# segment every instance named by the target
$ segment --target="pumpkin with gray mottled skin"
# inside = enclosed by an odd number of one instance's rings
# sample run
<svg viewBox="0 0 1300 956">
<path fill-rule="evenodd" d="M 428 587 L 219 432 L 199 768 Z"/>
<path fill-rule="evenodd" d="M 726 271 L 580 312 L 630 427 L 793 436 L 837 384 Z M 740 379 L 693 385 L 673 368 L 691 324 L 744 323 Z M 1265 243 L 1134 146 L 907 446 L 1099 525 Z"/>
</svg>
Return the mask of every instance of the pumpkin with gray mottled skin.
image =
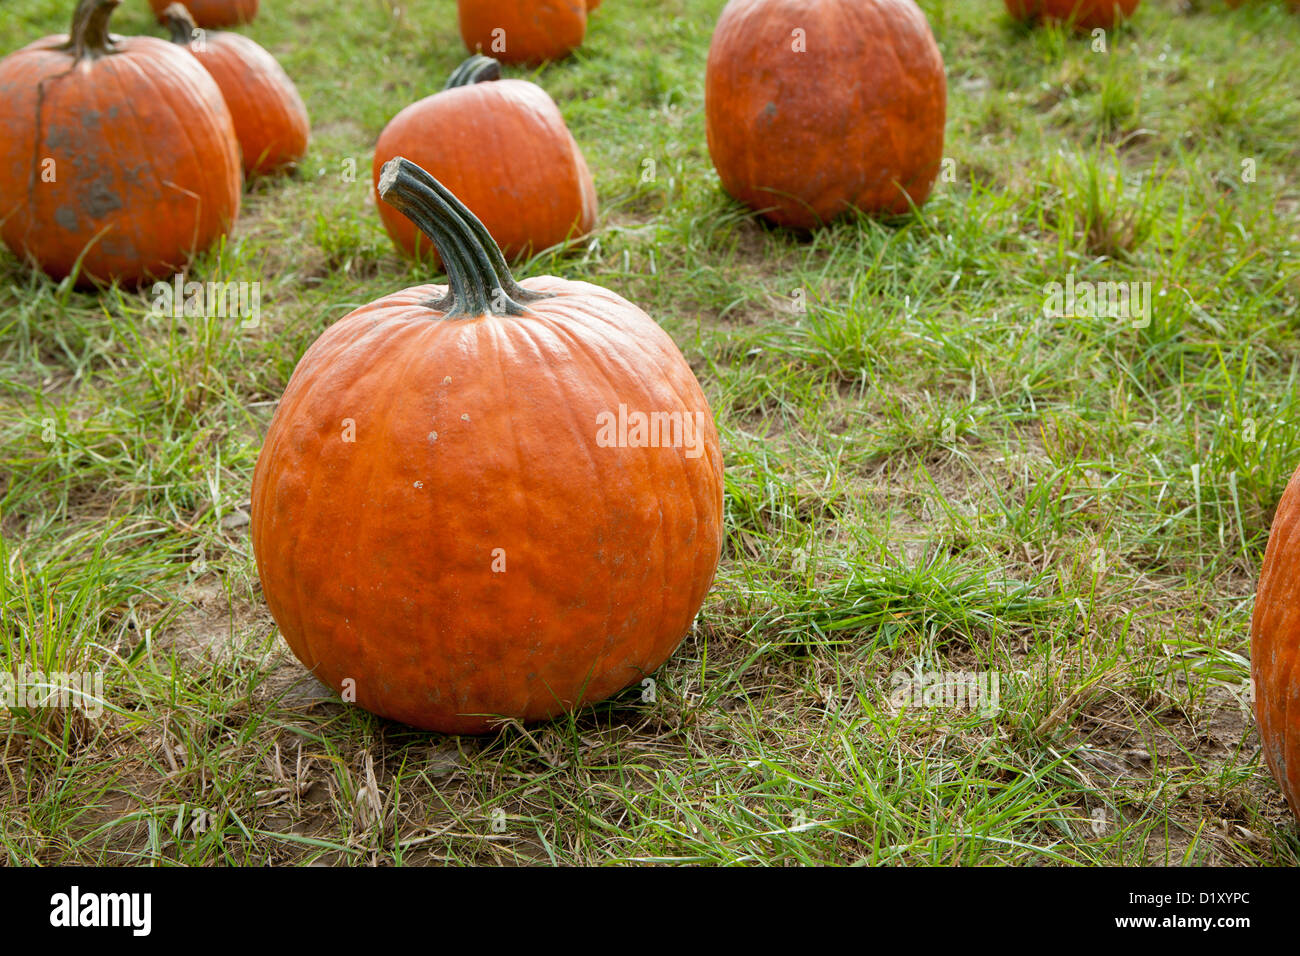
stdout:
<svg viewBox="0 0 1300 956">
<path fill-rule="evenodd" d="M 228 232 L 239 211 L 242 174 L 232 118 L 217 84 L 189 54 L 160 38 L 110 36 L 107 22 L 121 0 L 80 0 L 69 35 L 43 38 L 0 61 L 0 237 L 18 257 L 30 260 L 58 280 L 70 274 L 81 256 L 80 280 L 136 282 L 149 278 L 164 278 L 183 270 L 191 258 Z"/>
</svg>

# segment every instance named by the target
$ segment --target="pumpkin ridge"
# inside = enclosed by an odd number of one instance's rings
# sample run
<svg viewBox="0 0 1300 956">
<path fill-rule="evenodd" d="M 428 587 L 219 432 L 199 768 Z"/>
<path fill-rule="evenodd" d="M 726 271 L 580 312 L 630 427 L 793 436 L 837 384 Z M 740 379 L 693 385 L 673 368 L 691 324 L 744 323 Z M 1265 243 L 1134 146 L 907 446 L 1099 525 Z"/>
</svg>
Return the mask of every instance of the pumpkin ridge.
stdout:
<svg viewBox="0 0 1300 956">
<path fill-rule="evenodd" d="M 517 334 L 527 339 L 535 357 L 540 353 L 527 328 L 529 323 L 517 322 L 508 327 L 503 323 L 492 323 L 490 331 L 493 341 L 498 377 L 502 390 L 502 394 L 511 394 L 516 390 L 511 387 L 506 370 L 503 342 L 510 346 L 512 354 L 514 343 L 510 342 L 510 337 L 517 329 Z M 508 418 L 510 445 L 513 450 L 513 461 L 524 482 L 530 477 L 528 470 L 524 467 L 527 457 L 521 444 L 521 437 L 513 418 Z M 528 503 L 531 497 L 522 487 L 520 497 L 523 504 L 523 513 L 518 525 L 527 529 L 530 517 Z"/>
<path fill-rule="evenodd" d="M 1291 763 L 1291 749 L 1300 744 L 1300 735 L 1292 730 L 1293 723 L 1300 715 L 1292 710 L 1292 704 L 1300 700 L 1300 691 L 1290 689 L 1300 686 L 1300 647 L 1293 648 L 1279 672 L 1275 661 L 1280 652 L 1286 653 L 1275 640 L 1270 642 L 1270 650 L 1274 658 L 1269 670 L 1275 677 L 1270 683 L 1270 698 L 1279 702 L 1276 726 L 1270 728 L 1281 744 L 1278 748 L 1265 748 L 1276 766 L 1279 782 L 1287 792 L 1288 800 L 1296 817 L 1300 820 L 1300 770 Z M 1286 554 L 1292 562 L 1300 557 L 1300 526 L 1294 523 L 1300 516 L 1300 507 L 1288 508 L 1289 534 L 1280 544 L 1279 551 Z M 1300 618 L 1300 601 L 1289 602 L 1287 618 L 1294 622 Z M 1293 624 L 1290 634 L 1296 634 Z"/>
<path fill-rule="evenodd" d="M 165 103 L 176 127 L 181 128 L 189 148 L 190 160 L 206 192 L 223 189 L 230 184 L 223 182 L 222 168 L 217 164 L 203 161 L 204 152 L 195 141 L 196 126 L 183 110 L 177 107 L 174 98 L 175 87 L 181 84 L 188 88 L 191 96 L 202 96 L 204 91 L 195 89 L 183 72 L 170 69 L 172 64 L 166 64 L 172 74 L 169 83 L 163 85 L 140 69 L 139 64 L 132 64 L 153 87 L 159 101 Z M 186 262 L 199 247 L 206 244 L 207 227 L 215 225 L 219 232 L 226 224 L 208 222 L 212 213 L 203 209 L 203 194 L 195 194 L 194 225 L 186 247 Z M 229 225 L 233 226 L 241 204 L 240 183 L 236 182 L 234 191 L 235 201 Z M 228 128 L 229 136 L 221 136 L 231 150 L 236 150 L 232 123 Z M 178 192 L 178 187 L 160 181 L 160 190 L 169 189 Z M 218 90 L 219 104 L 229 118 L 229 112 Z M 236 168 L 240 166 L 237 151 L 234 155 Z"/>
<path fill-rule="evenodd" d="M 677 388 L 675 376 L 669 375 L 660 360 L 664 357 L 662 342 L 655 342 L 654 355 L 646 346 L 646 340 L 641 337 L 627 334 L 627 328 L 608 322 L 602 327 L 586 325 L 587 329 L 600 335 L 603 341 L 608 345 L 607 354 L 623 357 L 627 354 L 629 347 L 638 349 L 660 375 L 667 379 L 667 385 L 683 415 L 695 411 Z M 552 319 L 550 323 L 563 338 L 571 354 L 586 357 L 588 366 L 601 376 L 609 394 L 618 393 L 603 364 L 593 353 L 592 348 L 563 323 Z M 639 382 L 647 406 L 654 404 L 654 390 L 644 371 L 644 365 L 628 359 L 620 364 L 619 372 Z M 660 615 L 666 617 L 669 591 L 667 578 L 670 562 L 664 560 L 660 565 L 661 579 L 660 590 Z M 672 456 L 677 463 L 682 485 L 690 485 L 689 469 L 681 453 Z M 693 534 L 703 525 L 698 502 L 692 499 L 694 523 Z M 624 333 L 624 339 L 616 342 L 607 334 L 610 329 Z M 663 496 L 659 493 L 660 527 L 665 527 L 662 516 Z M 649 316 L 642 313 L 647 323 L 662 332 Z M 589 315 L 593 313 L 579 305 L 578 309 Z M 598 483 L 603 495 L 606 481 Z"/>
<path fill-rule="evenodd" d="M 1300 738 L 1293 724 L 1300 716 L 1300 594 L 1295 585 L 1294 564 L 1300 557 L 1300 469 L 1296 470 L 1287 484 L 1273 518 L 1262 564 L 1250 628 L 1251 670 L 1255 693 L 1255 718 L 1267 767 L 1285 796 L 1293 814 L 1300 821 Z"/>
<path fill-rule="evenodd" d="M 600 498 L 602 515 L 611 513 L 606 470 L 600 466 L 590 447 L 580 442 L 574 442 L 574 447 L 583 448 L 592 472 L 598 480 L 594 483 Z M 574 434 L 583 435 L 583 424 L 578 418 L 578 404 L 568 394 L 568 388 L 551 367 L 550 378 L 554 383 L 557 392 L 568 399 L 560 404 L 568 411 L 574 423 Z M 608 637 L 614 617 L 614 594 L 613 569 L 605 567 L 605 586 L 601 589 L 607 601 L 603 619 L 605 632 Z M 581 353 L 572 348 L 574 336 L 561 336 L 561 324 L 553 320 L 536 323 L 548 331 L 557 340 L 566 341 L 568 355 L 576 357 Z M 537 339 L 538 328 L 529 328 L 535 323 L 517 323 L 537 355 L 546 356 L 549 351 L 540 345 Z M 602 377 L 601 386 L 608 392 L 614 389 L 603 369 L 597 368 Z M 588 361 L 593 365 L 599 364 Z"/>
<path fill-rule="evenodd" d="M 384 363 L 376 361 L 371 364 L 370 375 L 382 377 L 389 393 L 387 401 L 382 404 L 382 413 L 373 417 L 375 437 L 386 445 L 398 441 L 393 426 L 394 408 L 405 396 L 420 394 L 411 388 L 412 368 L 423 368 L 427 360 L 427 349 L 411 347 L 399 371 L 384 373 Z M 388 498 L 395 488 L 384 487 L 377 474 L 384 459 L 390 453 L 388 448 L 381 447 L 368 457 L 368 467 L 363 480 L 357 483 L 363 491 L 357 500 L 374 502 L 368 514 L 360 515 L 354 527 L 354 540 L 360 550 L 370 546 L 376 520 L 383 518 Z M 376 655 L 371 632 L 366 628 L 358 628 L 356 634 L 362 658 L 370 669 L 382 670 L 382 653 Z M 418 341 L 444 331 L 435 327 L 412 324 L 407 334 Z M 388 354 L 401 354 L 400 342 L 389 337 L 384 340 Z M 371 394 L 375 388 L 363 378 L 352 387 L 354 392 L 364 385 Z M 378 482 L 381 497 L 375 497 L 373 491 Z M 358 407 L 365 407 L 367 399 L 359 398 Z"/>
<path fill-rule="evenodd" d="M 598 335 L 608 347 L 605 354 L 620 358 L 617 372 L 638 382 L 641 394 L 633 399 L 625 394 L 618 395 L 630 404 L 655 404 L 654 391 L 642 370 L 643 366 L 628 357 L 629 349 L 638 349 L 659 370 L 663 370 L 658 360 L 663 357 L 662 342 L 656 342 L 655 354 L 651 355 L 640 338 L 629 334 L 627 327 L 612 323 L 599 326 L 584 323 L 584 329 Z M 567 352 L 600 377 L 606 394 L 619 394 L 621 390 L 614 386 L 607 365 L 593 351 L 593 346 L 574 334 L 571 324 L 543 309 L 539 313 L 547 319 L 544 325 L 566 345 Z M 671 570 L 672 560 L 661 560 L 659 564 L 659 617 L 667 620 L 674 609 L 668 605 L 672 592 L 667 579 Z M 607 642 L 600 652 L 597 663 L 612 660 L 620 646 L 616 636 L 607 625 Z M 655 494 L 655 504 L 660 517 L 658 528 L 667 542 L 666 523 L 663 516 L 664 498 L 662 492 Z M 692 501 L 693 527 L 684 537 L 688 539 L 698 534 L 702 523 L 698 504 Z M 690 485 L 688 467 L 681 454 L 673 455 L 678 463 L 682 486 Z M 670 388 L 682 413 L 691 411 L 691 403 L 682 399 L 674 381 Z M 608 514 L 607 480 L 601 480 L 597 484 Z M 578 434 L 591 430 L 595 423 L 577 421 Z M 690 629 L 688 621 L 683 632 L 675 636 L 672 647 L 676 646 Z M 591 311 L 580 304 L 570 307 L 590 316 Z M 652 319 L 642 312 L 641 316 L 653 329 L 658 330 Z M 595 464 L 596 475 L 606 478 L 605 470 Z M 617 592 L 612 584 L 604 589 L 611 597 Z M 612 608 L 606 615 L 607 624 L 613 620 Z M 610 332 L 622 333 L 618 339 L 611 338 Z M 566 402 L 568 408 L 576 408 L 577 402 Z M 620 673 L 631 661 L 622 661 Z M 673 548 L 656 549 L 671 554 Z M 663 663 L 661 659 L 653 663 L 654 668 Z M 608 580 L 613 581 L 611 568 Z"/>
<path fill-rule="evenodd" d="M 359 349 L 370 358 L 366 372 L 359 376 L 343 398 L 330 402 L 331 407 L 366 408 L 369 403 L 361 394 L 387 393 L 387 401 L 357 424 L 359 428 L 371 430 L 381 437 L 394 405 L 403 393 L 400 388 L 387 386 L 404 381 L 410 365 L 419 355 L 413 353 L 397 377 L 382 373 L 382 356 L 373 349 L 360 349 L 360 339 L 345 343 L 348 349 Z M 303 549 L 314 551 L 320 530 L 327 533 L 332 529 L 290 528 L 283 529 L 290 534 L 297 532 L 286 570 L 295 583 L 294 619 L 298 623 L 301 639 L 313 664 L 313 674 L 324 657 L 311 647 L 310 628 L 301 627 L 304 606 L 309 606 L 315 595 L 305 593 L 310 578 L 297 570 L 312 563 L 302 560 Z M 372 503 L 370 508 L 355 508 L 353 521 L 347 527 L 349 543 L 356 549 L 367 541 L 366 527 L 383 509 L 383 498 L 374 498 L 373 487 L 381 456 L 376 453 L 363 456 L 366 468 L 360 477 L 354 471 L 351 476 L 363 491 L 355 500 Z M 328 495 L 328 470 L 321 467 L 321 455 L 313 461 L 313 478 L 302 497 L 312 501 L 323 484 Z M 357 629 L 358 655 L 361 662 L 368 665 L 372 658 L 365 629 Z M 395 349 L 400 343 L 388 329 L 389 335 L 378 334 L 383 330 L 378 328 L 366 331 L 362 339 L 372 334 L 387 349 Z M 298 406 L 312 396 L 313 390 L 309 387 L 295 395 L 294 406 Z M 385 387 L 377 389 L 372 380 L 382 376 Z M 331 427 L 322 417 L 318 423 L 322 427 Z M 343 529 L 335 525 L 332 533 L 339 534 Z M 332 427 L 341 429 L 342 423 L 337 421 Z M 336 357 L 339 350 L 335 347 L 330 353 Z M 313 420 L 309 405 L 308 420 Z M 354 447 L 350 455 L 360 451 Z"/>
<path fill-rule="evenodd" d="M 33 142 L 33 152 L 28 179 L 27 208 L 31 209 L 35 208 L 37 172 L 41 167 L 41 157 L 46 154 L 42 147 L 46 138 L 44 109 L 46 96 L 46 84 L 68 76 L 76 71 L 76 60 L 73 65 L 63 72 L 42 78 L 37 85 L 36 112 Z M 24 241 L 38 221 L 38 217 L 31 216 L 24 234 Z"/>
<path fill-rule="evenodd" d="M 28 179 L 27 204 L 28 210 L 35 210 L 37 206 L 36 197 L 37 170 L 41 168 L 41 157 L 46 154 L 42 148 L 46 135 L 44 124 L 44 108 L 46 95 L 45 84 L 67 76 L 75 71 L 75 64 L 63 72 L 42 78 L 37 85 L 35 126 L 33 140 L 33 152 Z M 41 217 L 29 214 L 22 238 L 22 243 L 26 248 L 28 238 Z"/>
<path fill-rule="evenodd" d="M 106 74 L 116 83 L 117 91 L 115 103 L 125 107 L 135 131 L 136 138 L 144 142 L 143 125 L 136 110 L 133 96 L 128 91 L 123 71 L 135 67 L 135 82 L 147 81 L 152 84 L 145 72 L 136 66 L 129 55 L 114 61 L 113 68 Z M 126 223 L 132 248 L 143 254 L 144 248 L 141 244 L 142 239 L 139 222 L 136 217 L 129 217 Z M 153 179 L 155 195 L 160 195 L 165 187 L 159 176 L 158 168 L 150 163 L 148 170 Z M 97 84 L 96 95 L 102 94 L 106 84 L 102 82 Z M 193 152 L 193 143 L 186 139 L 187 144 Z M 120 230 L 124 224 L 120 222 L 117 226 Z M 95 105 L 99 105 L 98 98 Z M 185 134 L 188 138 L 188 129 Z"/>
<path fill-rule="evenodd" d="M 213 176 L 217 171 L 215 165 L 202 162 L 199 151 L 194 140 L 194 132 L 190 124 L 182 115 L 181 111 L 174 108 L 170 95 L 170 87 L 154 84 L 156 92 L 161 101 L 166 103 L 169 111 L 175 119 L 176 123 L 184 132 L 185 139 L 189 145 L 192 165 L 198 172 L 202 181 L 209 186 L 213 185 Z M 204 224 L 204 210 L 202 206 L 202 198 L 200 194 L 194 207 L 194 223 L 186 248 L 191 252 L 198 248 Z M 168 184 L 164 182 L 159 184 L 164 188 L 168 188 Z"/>
</svg>

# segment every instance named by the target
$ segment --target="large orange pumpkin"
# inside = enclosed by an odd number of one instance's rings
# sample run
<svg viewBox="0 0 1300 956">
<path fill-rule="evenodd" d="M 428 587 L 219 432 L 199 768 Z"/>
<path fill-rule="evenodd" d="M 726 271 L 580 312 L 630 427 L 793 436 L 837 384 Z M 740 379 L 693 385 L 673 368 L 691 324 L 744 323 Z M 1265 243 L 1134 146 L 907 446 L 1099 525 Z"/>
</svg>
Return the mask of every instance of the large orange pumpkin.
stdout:
<svg viewBox="0 0 1300 956">
<path fill-rule="evenodd" d="M 186 5 L 196 24 L 204 28 L 219 28 L 232 26 L 252 21 L 258 12 L 259 0 L 187 0 Z M 151 7 L 160 22 L 166 22 L 166 9 L 175 0 L 150 0 Z"/>
<path fill-rule="evenodd" d="M 189 9 L 174 2 L 165 11 L 165 17 L 173 42 L 190 51 L 218 84 L 231 112 L 247 176 L 273 172 L 295 164 L 305 154 L 310 134 L 310 123 L 305 105 L 289 77 L 271 54 L 252 40 L 233 32 L 197 30 Z"/>
<path fill-rule="evenodd" d="M 419 285 L 366 304 L 326 330 L 299 361 L 271 423 L 252 479 L 252 541 L 266 600 L 290 648 L 317 677 L 375 713 L 423 728 L 447 732 L 485 732 L 497 716 L 536 721 L 605 697 L 652 674 L 687 633 L 714 576 L 722 544 L 723 473 L 716 429 L 704 396 L 687 362 L 669 337 L 638 307 L 602 287 L 548 276 L 515 282 L 483 225 L 435 179 L 399 157 L 382 169 L 379 194 L 417 222 L 439 248 L 451 285 Z"/>
<path fill-rule="evenodd" d="M 390 121 L 377 140 L 372 177 L 377 188 L 383 164 L 394 155 L 406 156 L 438 178 L 483 221 L 508 258 L 515 259 L 589 232 L 594 225 L 597 208 L 595 187 L 588 165 L 554 101 L 537 85 L 520 79 L 500 79 L 499 65 L 491 58 L 475 55 L 453 72 L 444 90 L 407 106 Z M 395 244 L 409 255 L 423 255 L 433 248 L 404 214 L 387 204 L 379 203 L 380 216 Z"/>
<path fill-rule="evenodd" d="M 1121 19 L 1126 19 L 1132 15 L 1141 0 L 1005 0 L 1006 7 L 1013 17 L 1022 20 L 1034 20 L 1045 19 L 1072 23 L 1079 30 L 1110 29 Z"/>
<path fill-rule="evenodd" d="M 458 17 L 460 33 L 470 53 L 483 53 L 503 62 L 535 64 L 567 56 L 582 43 L 585 34 L 588 9 L 595 7 L 584 0 L 458 0 Z"/>
<path fill-rule="evenodd" d="M 913 0 L 730 0 L 720 16 L 709 50 L 705 92 L 708 147 L 725 190 L 779 225 L 808 229 L 855 208 L 874 213 L 902 213 L 927 198 L 942 162 L 947 87 L 943 62 L 926 19 Z"/>
<path fill-rule="evenodd" d="M 1252 673 L 1254 684 L 1256 717 L 1267 762 L 1298 820 L 1300 816 L 1300 570 L 1300 469 L 1292 477 L 1276 510 L 1262 566 L 1251 629 Z"/>
<path fill-rule="evenodd" d="M 162 278 L 182 270 L 192 255 L 226 233 L 238 214 L 241 184 L 239 153 L 231 116 L 217 85 L 192 57 L 160 38 L 110 36 L 108 22 L 120 0 L 79 0 L 69 36 L 47 37 L 0 60 L 0 234 L 14 254 L 32 260 L 56 279 L 69 275 L 82 255 L 81 280 L 137 282 L 148 277 Z"/>
</svg>

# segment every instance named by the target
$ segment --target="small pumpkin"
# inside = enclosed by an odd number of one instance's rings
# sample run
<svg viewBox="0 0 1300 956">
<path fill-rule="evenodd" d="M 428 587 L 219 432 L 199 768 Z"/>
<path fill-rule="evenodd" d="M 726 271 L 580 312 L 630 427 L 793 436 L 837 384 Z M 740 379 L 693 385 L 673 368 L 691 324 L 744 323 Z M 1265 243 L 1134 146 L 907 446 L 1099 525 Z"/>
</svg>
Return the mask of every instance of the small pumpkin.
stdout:
<svg viewBox="0 0 1300 956">
<path fill-rule="evenodd" d="M 270 53 L 249 38 L 232 32 L 198 30 L 188 8 L 174 2 L 163 11 L 172 41 L 190 52 L 216 81 L 230 109 L 241 150 L 245 175 L 250 176 L 278 171 L 295 164 L 305 155 L 310 135 L 310 123 L 306 108 L 292 81 Z"/>
<path fill-rule="evenodd" d="M 470 52 L 487 54 L 502 62 L 537 64 L 566 57 L 583 42 L 585 34 L 588 10 L 596 6 L 584 0 L 458 0 L 458 22 L 463 41 Z"/>
<path fill-rule="evenodd" d="M 273 418 L 253 476 L 250 534 L 265 597 L 287 643 L 307 668 L 332 688 L 350 687 L 363 708 L 417 727 L 455 733 L 486 733 L 498 717 L 536 721 L 606 697 L 654 672 L 688 632 L 713 578 L 722 546 L 723 472 L 716 428 L 699 384 L 676 345 L 643 310 L 612 292 L 588 283 L 547 276 L 516 282 L 482 223 L 437 180 L 403 157 L 384 164 L 378 192 L 424 229 L 446 264 L 450 285 L 421 285 L 380 298 L 332 324 L 302 356 Z"/>
<path fill-rule="evenodd" d="M 109 19 L 121 0 L 79 0 L 68 35 L 44 38 L 0 60 L 0 235 L 17 256 L 32 260 L 56 279 L 70 275 L 80 258 L 80 281 L 135 281 L 169 276 L 183 269 L 191 257 L 228 232 L 239 211 L 241 183 L 239 154 L 232 119 L 217 84 L 192 57 L 163 40 L 147 36 L 123 37 L 109 33 Z"/>
<path fill-rule="evenodd" d="M 377 189 L 384 161 L 395 155 L 407 156 L 446 185 L 481 219 L 509 259 L 522 257 L 591 231 L 597 212 L 595 187 L 588 165 L 553 99 L 535 83 L 517 79 L 500 79 L 500 66 L 494 59 L 475 54 L 452 73 L 444 90 L 407 106 L 388 123 L 377 141 L 373 164 L 373 180 Z M 396 245 L 409 255 L 426 255 L 432 248 L 401 210 L 379 202 L 380 217 Z"/>
<path fill-rule="evenodd" d="M 1266 762 L 1295 815 L 1300 821 L 1300 573 L 1300 469 L 1290 479 L 1276 510 L 1262 565 L 1251 627 L 1251 651 L 1256 717 Z"/>
<path fill-rule="evenodd" d="M 943 61 L 924 15 L 913 0 L 730 0 L 721 14 L 710 45 L 706 71 L 706 126 L 709 152 L 726 191 L 779 225 L 809 229 L 853 209 L 895 215 L 926 201 L 942 160 L 946 106 L 946 82 Z"/>
<path fill-rule="evenodd" d="M 1111 29 L 1122 19 L 1128 19 L 1139 5 L 1140 0 L 1004 0 L 1009 13 L 1020 21 L 1037 21 L 1041 19 L 1072 23 L 1077 30 Z"/>
<path fill-rule="evenodd" d="M 195 23 L 202 28 L 222 28 L 250 22 L 254 19 L 258 11 L 259 0 L 187 0 L 187 7 Z M 150 4 L 159 22 L 167 22 L 167 9 L 174 0 L 150 0 Z"/>
</svg>

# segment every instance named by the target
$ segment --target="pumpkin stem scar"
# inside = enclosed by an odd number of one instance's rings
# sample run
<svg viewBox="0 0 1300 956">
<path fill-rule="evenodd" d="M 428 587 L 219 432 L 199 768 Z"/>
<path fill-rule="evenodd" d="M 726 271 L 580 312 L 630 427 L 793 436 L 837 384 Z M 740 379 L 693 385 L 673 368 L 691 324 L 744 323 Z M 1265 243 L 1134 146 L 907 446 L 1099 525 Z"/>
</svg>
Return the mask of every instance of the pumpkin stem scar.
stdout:
<svg viewBox="0 0 1300 956">
<path fill-rule="evenodd" d="M 453 194 L 424 169 L 403 157 L 396 157 L 383 164 L 378 185 L 379 196 L 405 215 L 433 242 L 447 271 L 449 283 L 448 295 L 430 305 L 449 318 L 454 316 L 527 315 L 527 303 L 551 296 L 525 289 L 514 280 L 499 248 L 479 219 Z"/>
<path fill-rule="evenodd" d="M 501 71 L 499 62 L 490 57 L 476 53 L 467 59 L 451 73 L 444 87 L 446 89 L 472 85 L 476 83 L 500 79 Z"/>
<path fill-rule="evenodd" d="M 80 0 L 73 14 L 68 43 L 62 48 L 72 52 L 75 60 L 79 61 L 88 57 L 92 59 L 115 52 L 107 24 L 122 0 Z"/>
</svg>

